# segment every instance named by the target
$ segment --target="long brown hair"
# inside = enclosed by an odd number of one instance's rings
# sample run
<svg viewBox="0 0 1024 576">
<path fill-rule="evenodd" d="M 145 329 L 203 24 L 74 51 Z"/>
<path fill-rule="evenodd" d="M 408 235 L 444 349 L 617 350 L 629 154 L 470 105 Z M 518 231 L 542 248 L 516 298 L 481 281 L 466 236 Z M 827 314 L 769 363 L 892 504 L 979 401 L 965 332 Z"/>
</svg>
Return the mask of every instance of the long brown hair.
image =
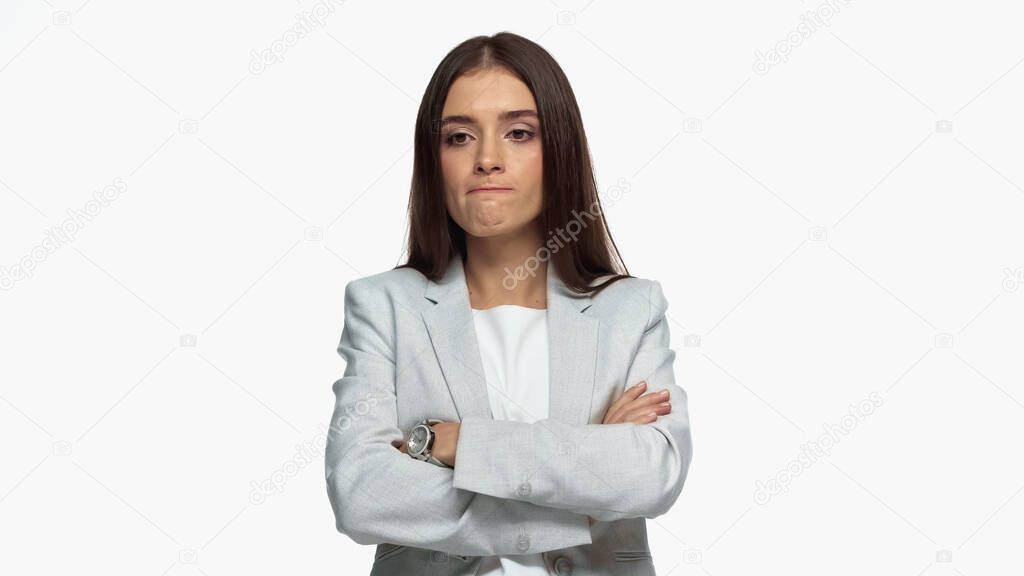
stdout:
<svg viewBox="0 0 1024 576">
<path fill-rule="evenodd" d="M 491 36 L 477 36 L 464 41 L 449 52 L 437 67 L 423 95 L 416 119 L 414 141 L 414 164 L 408 209 L 409 229 L 407 261 L 395 268 L 412 267 L 436 282 L 443 275 L 453 257 L 466 258 L 465 231 L 448 215 L 440 163 L 440 119 L 449 89 L 458 77 L 489 68 L 505 69 L 529 86 L 537 105 L 542 140 L 543 188 L 542 228 L 548 236 L 545 246 L 560 278 L 574 293 L 595 294 L 616 280 L 630 276 L 609 233 L 600 202 L 581 116 L 574 94 L 562 69 L 545 49 L 524 37 L 508 32 L 501 32 Z M 572 227 L 572 221 L 577 223 L 575 237 L 566 243 L 556 229 Z M 591 286 L 592 280 L 609 274 L 614 276 L 599 285 Z"/>
</svg>

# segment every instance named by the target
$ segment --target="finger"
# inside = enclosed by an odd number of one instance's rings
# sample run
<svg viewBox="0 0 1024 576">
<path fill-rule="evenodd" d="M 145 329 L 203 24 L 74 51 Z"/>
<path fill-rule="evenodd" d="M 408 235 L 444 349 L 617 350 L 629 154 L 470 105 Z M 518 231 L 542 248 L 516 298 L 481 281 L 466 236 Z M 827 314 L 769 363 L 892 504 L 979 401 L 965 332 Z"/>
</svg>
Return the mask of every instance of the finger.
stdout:
<svg viewBox="0 0 1024 576">
<path fill-rule="evenodd" d="M 626 420 L 623 415 L 629 412 L 644 408 L 650 408 L 662 402 L 668 401 L 669 395 L 666 390 L 665 394 L 657 393 L 651 393 L 632 400 L 618 407 L 612 417 L 607 419 L 609 423 Z"/>
<path fill-rule="evenodd" d="M 646 394 L 635 399 L 623 406 L 623 408 L 628 408 L 632 406 L 638 406 L 651 405 L 662 402 L 668 401 L 670 398 L 670 394 L 667 388 L 662 390 L 657 391 Z"/>
<path fill-rule="evenodd" d="M 622 416 L 624 420 L 631 421 L 640 418 L 646 418 L 649 414 L 653 413 L 659 416 L 665 415 L 671 412 L 671 402 L 666 402 L 649 406 L 639 407 L 628 411 L 624 411 Z"/>
<path fill-rule="evenodd" d="M 625 404 L 634 399 L 645 391 L 647 385 L 645 381 L 641 381 L 625 390 L 612 404 L 608 410 L 606 415 L 612 415 L 620 409 Z"/>
<path fill-rule="evenodd" d="M 645 408 L 649 409 L 660 402 L 668 401 L 670 394 L 668 388 L 646 394 L 632 399 L 627 398 L 633 394 L 624 394 L 620 403 L 614 408 L 614 412 L 610 411 L 608 416 L 603 423 L 608 424 L 628 421 L 630 419 L 625 415 L 641 408 Z M 642 381 L 646 385 L 646 381 Z"/>
<path fill-rule="evenodd" d="M 637 417 L 643 415 L 653 412 L 660 414 L 668 412 L 662 402 L 658 402 L 658 397 L 649 395 L 644 397 L 637 399 L 622 407 L 608 423 L 628 422 L 633 420 Z"/>
<path fill-rule="evenodd" d="M 654 422 L 658 419 L 658 414 L 654 413 L 649 413 L 645 415 L 634 420 L 633 421 L 641 425 L 645 424 L 649 424 Z"/>
<path fill-rule="evenodd" d="M 647 385 L 646 381 L 642 381 L 625 390 L 621 396 L 615 400 L 607 411 L 604 419 L 606 422 L 612 420 L 625 404 L 633 400 L 645 391 Z"/>
<path fill-rule="evenodd" d="M 638 416 L 635 416 L 625 422 L 634 423 L 640 425 L 649 424 L 654 422 L 658 419 L 658 414 L 654 412 L 648 412 Z"/>
</svg>

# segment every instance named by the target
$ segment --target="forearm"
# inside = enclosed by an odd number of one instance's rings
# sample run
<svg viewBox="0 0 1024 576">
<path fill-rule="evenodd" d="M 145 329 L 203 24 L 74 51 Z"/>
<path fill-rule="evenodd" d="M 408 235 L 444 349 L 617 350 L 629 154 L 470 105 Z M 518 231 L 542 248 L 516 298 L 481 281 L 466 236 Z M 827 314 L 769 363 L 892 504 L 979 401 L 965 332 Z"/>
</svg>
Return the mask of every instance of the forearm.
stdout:
<svg viewBox="0 0 1024 576">
<path fill-rule="evenodd" d="M 689 466 L 690 454 L 688 427 L 683 432 L 684 418 L 677 416 L 674 426 L 637 425 L 630 423 L 573 425 L 550 419 L 530 423 L 469 418 L 462 421 L 453 479 L 454 487 L 500 498 L 507 498 L 591 516 L 603 522 L 636 517 L 652 518 L 664 513 L 678 497 Z"/>
<path fill-rule="evenodd" d="M 339 530 L 364 545 L 386 542 L 464 555 L 522 554 L 526 551 L 537 552 L 592 543 L 587 516 L 560 509 L 542 507 L 531 503 L 504 499 L 457 489 L 452 484 L 452 470 L 415 460 L 388 446 L 392 454 L 371 450 L 351 452 L 346 459 L 330 462 L 327 472 L 328 492 Z"/>
</svg>

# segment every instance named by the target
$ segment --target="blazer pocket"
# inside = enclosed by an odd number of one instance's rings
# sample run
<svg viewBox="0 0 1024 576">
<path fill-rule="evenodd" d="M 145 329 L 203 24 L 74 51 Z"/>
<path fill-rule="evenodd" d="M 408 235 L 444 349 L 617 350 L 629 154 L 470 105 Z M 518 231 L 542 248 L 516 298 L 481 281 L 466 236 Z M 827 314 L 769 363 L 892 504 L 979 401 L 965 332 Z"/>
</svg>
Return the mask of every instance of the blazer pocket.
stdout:
<svg viewBox="0 0 1024 576">
<path fill-rule="evenodd" d="M 409 549 L 408 546 L 385 543 L 379 545 L 375 555 L 375 561 L 382 561 L 397 555 Z"/>
<path fill-rule="evenodd" d="M 637 551 L 629 550 L 618 550 L 613 553 L 616 562 L 628 562 L 648 560 L 652 559 L 651 553 L 649 551 L 635 550 Z"/>
</svg>

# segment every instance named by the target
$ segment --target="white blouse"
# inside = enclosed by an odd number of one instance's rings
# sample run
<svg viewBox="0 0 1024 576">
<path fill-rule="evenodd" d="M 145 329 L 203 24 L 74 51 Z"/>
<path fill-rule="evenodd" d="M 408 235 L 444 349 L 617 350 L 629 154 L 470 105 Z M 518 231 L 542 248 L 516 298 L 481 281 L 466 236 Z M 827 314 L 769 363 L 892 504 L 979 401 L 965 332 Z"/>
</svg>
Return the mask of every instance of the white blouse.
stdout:
<svg viewBox="0 0 1024 576">
<path fill-rule="evenodd" d="M 482 310 L 473 309 L 474 323 L 487 385 L 489 402 L 494 419 L 534 422 L 548 417 L 549 373 L 547 310 L 509 304 L 505 304 Z M 540 553 L 484 556 L 480 564 L 476 576 L 548 576 L 549 572 Z"/>
</svg>

